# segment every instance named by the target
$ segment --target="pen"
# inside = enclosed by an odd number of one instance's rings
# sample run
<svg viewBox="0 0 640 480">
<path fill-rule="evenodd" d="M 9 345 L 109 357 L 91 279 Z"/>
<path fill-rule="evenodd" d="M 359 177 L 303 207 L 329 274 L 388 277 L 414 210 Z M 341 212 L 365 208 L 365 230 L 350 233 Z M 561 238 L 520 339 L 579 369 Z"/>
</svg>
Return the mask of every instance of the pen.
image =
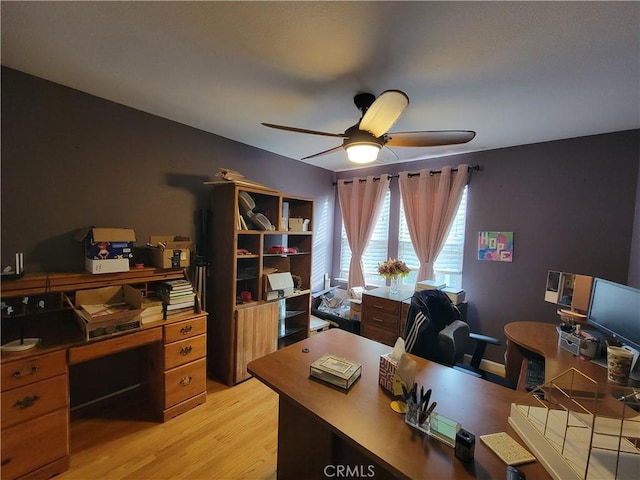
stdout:
<svg viewBox="0 0 640 480">
<path fill-rule="evenodd" d="M 437 405 L 437 402 L 434 401 L 430 406 L 426 412 L 425 415 L 425 420 L 429 417 Z"/>
<path fill-rule="evenodd" d="M 432 390 L 430 389 L 428 389 L 424 397 L 423 398 L 423 405 L 425 406 L 429 404 L 429 401 L 431 396 Z"/>
</svg>

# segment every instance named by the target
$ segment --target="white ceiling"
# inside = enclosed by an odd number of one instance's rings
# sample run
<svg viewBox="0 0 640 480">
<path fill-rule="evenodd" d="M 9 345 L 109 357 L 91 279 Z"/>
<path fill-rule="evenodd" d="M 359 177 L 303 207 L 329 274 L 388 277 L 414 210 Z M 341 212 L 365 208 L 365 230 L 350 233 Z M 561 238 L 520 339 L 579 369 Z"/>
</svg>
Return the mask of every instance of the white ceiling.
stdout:
<svg viewBox="0 0 640 480">
<path fill-rule="evenodd" d="M 383 148 L 383 161 L 390 163 L 630 129 L 640 128 L 640 2 L 22 2 L 1 2 L 1 64 L 107 99 L 297 160 L 340 144 L 340 139 L 280 131 L 262 127 L 261 121 L 341 134 L 361 116 L 353 103 L 354 94 L 367 90 L 377 95 L 387 89 L 402 89 L 410 98 L 410 105 L 392 131 L 468 129 L 477 131 L 476 139 L 460 147 L 394 148 L 397 158 Z M 306 161 L 334 171 L 350 168 L 343 151 Z"/>
</svg>

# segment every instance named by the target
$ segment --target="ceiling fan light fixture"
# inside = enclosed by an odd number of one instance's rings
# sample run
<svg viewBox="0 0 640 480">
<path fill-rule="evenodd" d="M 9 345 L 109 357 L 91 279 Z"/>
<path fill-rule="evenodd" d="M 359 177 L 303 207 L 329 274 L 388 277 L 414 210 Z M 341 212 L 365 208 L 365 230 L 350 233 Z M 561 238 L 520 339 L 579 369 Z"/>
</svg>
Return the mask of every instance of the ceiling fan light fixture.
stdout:
<svg viewBox="0 0 640 480">
<path fill-rule="evenodd" d="M 371 142 L 356 142 L 358 143 L 353 143 L 345 147 L 348 160 L 355 163 L 362 164 L 370 163 L 375 161 L 381 148 L 381 145 Z"/>
</svg>

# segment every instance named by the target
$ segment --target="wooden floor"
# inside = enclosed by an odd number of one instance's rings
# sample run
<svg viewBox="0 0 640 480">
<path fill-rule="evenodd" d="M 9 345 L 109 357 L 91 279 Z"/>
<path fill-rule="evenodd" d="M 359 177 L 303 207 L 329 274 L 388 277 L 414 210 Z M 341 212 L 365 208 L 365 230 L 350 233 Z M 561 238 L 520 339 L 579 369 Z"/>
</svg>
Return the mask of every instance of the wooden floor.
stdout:
<svg viewBox="0 0 640 480">
<path fill-rule="evenodd" d="M 208 395 L 206 403 L 164 424 L 152 422 L 142 408 L 133 405 L 126 409 L 110 408 L 72 419 L 70 432 L 71 468 L 55 479 L 100 480 L 130 479 L 141 480 L 166 479 L 177 480 L 276 479 L 278 396 L 257 380 L 253 378 L 233 387 L 228 387 L 211 380 L 207 384 Z"/>
</svg>

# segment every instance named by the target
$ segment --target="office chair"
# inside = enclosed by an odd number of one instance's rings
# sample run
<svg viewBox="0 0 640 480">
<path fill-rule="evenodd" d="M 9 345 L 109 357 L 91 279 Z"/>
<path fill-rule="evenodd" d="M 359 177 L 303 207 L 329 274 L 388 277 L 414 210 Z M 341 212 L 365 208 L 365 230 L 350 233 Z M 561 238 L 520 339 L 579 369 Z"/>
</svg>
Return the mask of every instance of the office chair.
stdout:
<svg viewBox="0 0 640 480">
<path fill-rule="evenodd" d="M 461 315 L 459 310 L 444 292 L 435 289 L 418 291 L 413 294 L 407 316 L 407 320 L 404 332 L 405 346 L 407 352 L 457 369 L 492 382 L 514 389 L 517 387 L 501 376 L 482 370 L 480 367 L 487 345 L 501 345 L 500 339 L 470 332 L 468 324 L 461 320 Z M 463 363 L 465 354 L 475 341 L 475 346 L 470 363 Z"/>
</svg>

